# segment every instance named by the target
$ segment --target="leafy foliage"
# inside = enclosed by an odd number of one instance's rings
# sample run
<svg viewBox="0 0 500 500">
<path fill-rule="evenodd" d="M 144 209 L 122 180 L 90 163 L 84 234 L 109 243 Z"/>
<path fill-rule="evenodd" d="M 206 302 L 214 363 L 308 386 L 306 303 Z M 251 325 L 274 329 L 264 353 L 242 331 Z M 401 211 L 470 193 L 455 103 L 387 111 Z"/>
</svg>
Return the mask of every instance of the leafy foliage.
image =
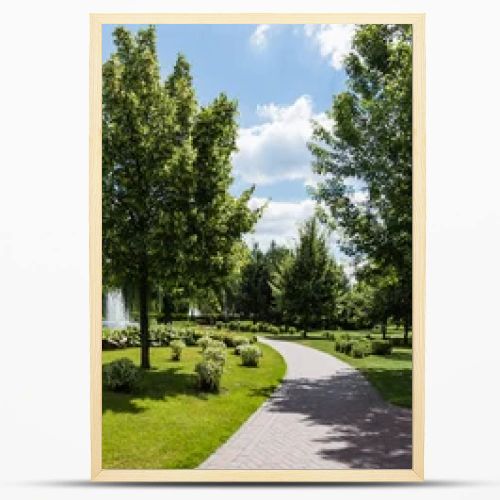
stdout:
<svg viewBox="0 0 500 500">
<path fill-rule="evenodd" d="M 148 313 L 150 293 L 153 287 L 180 284 L 188 290 L 215 288 L 231 272 L 233 248 L 254 225 L 260 213 L 246 207 L 253 189 L 246 190 L 238 199 L 228 193 L 231 182 L 231 155 L 236 149 L 236 103 L 222 93 L 208 106 L 200 108 L 196 100 L 188 61 L 180 54 L 172 73 L 165 82 L 161 81 L 156 46 L 155 27 L 142 28 L 135 36 L 121 26 L 113 31 L 116 51 L 103 66 L 103 273 L 105 283 L 138 290 L 140 305 L 141 343 L 142 351 L 141 366 L 149 368 L 149 334 Z"/>
<path fill-rule="evenodd" d="M 372 344 L 372 353 L 376 355 L 387 355 L 391 354 L 392 350 L 392 345 L 390 341 L 386 340 L 373 340 L 371 344 Z"/>
<path fill-rule="evenodd" d="M 299 243 L 293 254 L 283 261 L 278 271 L 274 273 L 271 285 L 276 301 L 281 309 L 286 320 L 299 325 L 306 331 L 314 324 L 318 324 L 323 320 L 330 319 L 335 309 L 335 301 L 340 291 L 346 288 L 347 282 L 341 267 L 337 265 L 329 254 L 326 239 L 326 235 L 319 230 L 317 218 L 314 217 L 305 222 L 299 233 Z"/>
<path fill-rule="evenodd" d="M 199 387 L 203 390 L 211 392 L 218 392 L 220 387 L 220 382 L 223 371 L 223 364 L 217 361 L 210 359 L 206 359 L 196 365 L 195 370 L 198 376 Z"/>
<path fill-rule="evenodd" d="M 240 347 L 239 352 L 242 358 L 242 363 L 244 366 L 257 367 L 259 363 L 259 360 L 262 355 L 262 352 L 258 346 L 251 344 L 245 344 Z"/>
<path fill-rule="evenodd" d="M 411 322 L 412 221 L 412 38 L 411 25 L 364 25 L 358 27 L 353 40 L 353 49 L 345 60 L 348 90 L 336 95 L 329 116 L 336 125 L 332 130 L 317 123 L 310 147 L 315 159 L 313 166 L 316 173 L 324 176 L 315 193 L 316 198 L 327 205 L 331 224 L 342 231 L 344 251 L 360 260 L 367 260 L 375 264 L 383 276 L 395 276 L 391 283 L 380 283 L 380 292 L 375 298 L 377 316 L 384 318 L 390 312 L 395 318 L 403 320 L 407 335 Z M 365 197 L 354 196 L 353 182 L 362 187 Z"/>
<path fill-rule="evenodd" d="M 215 347 L 209 346 L 203 353 L 204 360 L 208 361 L 212 361 L 224 365 L 226 360 L 226 350 L 219 347 Z"/>
<path fill-rule="evenodd" d="M 360 340 L 353 343 L 351 349 L 351 356 L 357 358 L 362 358 L 372 353 L 372 347 L 371 343 L 367 340 Z"/>
<path fill-rule="evenodd" d="M 102 379 L 104 388 L 114 391 L 121 392 L 129 392 L 134 389 L 139 379 L 139 370 L 131 360 L 127 358 L 121 358 L 104 365 L 102 369 Z"/>
<path fill-rule="evenodd" d="M 172 352 L 172 357 L 171 355 L 172 360 L 177 361 L 181 360 L 182 351 L 186 346 L 184 342 L 181 340 L 175 340 L 170 343 L 170 347 Z"/>
</svg>

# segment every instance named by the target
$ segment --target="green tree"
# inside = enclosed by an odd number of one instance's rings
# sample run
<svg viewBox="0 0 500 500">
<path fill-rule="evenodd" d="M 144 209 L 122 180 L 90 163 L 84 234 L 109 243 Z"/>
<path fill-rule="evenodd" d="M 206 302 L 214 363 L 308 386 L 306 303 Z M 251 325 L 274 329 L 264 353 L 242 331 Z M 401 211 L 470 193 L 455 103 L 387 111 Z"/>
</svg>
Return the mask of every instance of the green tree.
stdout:
<svg viewBox="0 0 500 500">
<path fill-rule="evenodd" d="M 324 322 L 331 323 L 334 319 L 335 303 L 341 292 L 346 285 L 346 279 L 341 267 L 337 265 L 329 253 L 325 234 L 319 230 L 317 218 L 314 217 L 305 222 L 299 233 L 299 242 L 291 258 L 285 259 L 271 281 L 271 286 L 277 302 L 282 307 L 286 320 L 301 326 L 305 336 L 312 325 Z"/>
<path fill-rule="evenodd" d="M 246 266 L 242 269 L 240 294 L 239 303 L 239 308 L 242 313 L 255 321 L 258 320 L 267 319 L 269 309 L 271 302 L 271 290 L 269 284 L 270 277 L 266 257 L 263 251 L 259 247 L 256 243 L 252 249 L 249 261 Z"/>
<path fill-rule="evenodd" d="M 238 305 L 241 313 L 246 316 L 250 317 L 254 320 L 263 320 L 280 322 L 281 318 L 281 313 L 275 306 L 270 281 L 273 274 L 278 268 L 283 260 L 290 254 L 290 250 L 284 246 L 279 246 L 273 239 L 267 251 L 263 252 L 256 243 L 250 253 L 248 261 L 242 269 L 241 274 L 240 288 Z"/>
<path fill-rule="evenodd" d="M 171 76 L 162 84 L 156 50 L 156 32 L 154 27 L 140 30 L 135 36 L 121 26 L 114 31 L 116 51 L 103 66 L 103 217 L 103 277 L 106 284 L 138 290 L 141 338 L 141 366 L 149 369 L 149 303 L 151 292 L 160 286 L 166 291 L 181 286 L 187 290 L 213 286 L 229 272 L 232 249 L 244 233 L 252 229 L 260 213 L 246 207 L 253 190 L 246 191 L 238 198 L 231 197 L 228 190 L 231 183 L 231 155 L 236 149 L 236 104 L 222 94 L 206 107 L 200 109 L 197 103 L 188 64 L 183 56 L 179 56 Z"/>
<path fill-rule="evenodd" d="M 375 324 L 375 320 L 373 308 L 374 300 L 374 289 L 365 281 L 359 281 L 352 284 L 338 299 L 338 321 L 343 327 L 356 330 L 370 328 Z"/>
<path fill-rule="evenodd" d="M 310 147 L 315 159 L 313 165 L 314 170 L 325 177 L 314 194 L 327 205 L 335 227 L 339 227 L 344 235 L 343 250 L 349 254 L 370 259 L 382 268 L 395 270 L 399 286 L 399 314 L 404 323 L 406 339 L 411 322 L 412 218 L 412 34 L 410 25 L 365 25 L 358 27 L 353 39 L 353 49 L 345 60 L 348 90 L 335 96 L 332 110 L 328 113 L 335 125 L 331 130 L 317 124 Z M 366 200 L 353 196 L 353 182 L 365 190 Z"/>
<path fill-rule="evenodd" d="M 390 267 L 381 268 L 372 262 L 368 262 L 355 274 L 362 284 L 364 282 L 371 291 L 371 302 L 369 308 L 369 315 L 373 322 L 380 324 L 383 339 L 386 338 L 388 321 L 392 318 L 400 318 L 401 299 L 400 295 L 401 289 L 396 271 Z"/>
</svg>

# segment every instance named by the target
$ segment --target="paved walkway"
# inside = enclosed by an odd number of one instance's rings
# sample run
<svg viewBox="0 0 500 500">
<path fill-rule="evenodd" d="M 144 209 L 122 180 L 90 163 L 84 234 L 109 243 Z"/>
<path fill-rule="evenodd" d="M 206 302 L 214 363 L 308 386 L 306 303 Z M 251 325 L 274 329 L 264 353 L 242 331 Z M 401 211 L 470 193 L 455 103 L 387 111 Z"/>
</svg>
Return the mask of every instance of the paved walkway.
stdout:
<svg viewBox="0 0 500 500">
<path fill-rule="evenodd" d="M 384 402 L 376 391 L 359 372 L 334 357 L 311 348 L 292 342 L 260 339 L 282 354 L 289 368 L 283 383 L 268 401 L 261 406 L 233 436 L 201 465 L 201 469 L 342 469 L 351 468 L 394 469 L 411 468 L 411 410 L 397 408 Z"/>
</svg>

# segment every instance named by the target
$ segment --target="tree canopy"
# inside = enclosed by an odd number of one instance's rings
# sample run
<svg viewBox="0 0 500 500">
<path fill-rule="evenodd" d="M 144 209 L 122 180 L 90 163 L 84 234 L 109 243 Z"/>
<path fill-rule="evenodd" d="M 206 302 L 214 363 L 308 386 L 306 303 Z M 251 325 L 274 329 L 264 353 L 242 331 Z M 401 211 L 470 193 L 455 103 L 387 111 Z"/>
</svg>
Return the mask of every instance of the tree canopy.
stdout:
<svg viewBox="0 0 500 500">
<path fill-rule="evenodd" d="M 149 367 L 148 299 L 152 288 L 160 283 L 163 287 L 181 284 L 185 288 L 216 286 L 231 271 L 233 246 L 240 241 L 242 235 L 252 229 L 260 214 L 246 207 L 254 188 L 246 190 L 238 199 L 229 193 L 232 177 L 231 155 L 236 150 L 237 104 L 222 93 L 209 106 L 201 107 L 197 103 L 188 61 L 180 54 L 171 75 L 162 83 L 156 48 L 156 32 L 154 26 L 140 30 L 134 35 L 121 26 L 113 31 L 116 51 L 103 66 L 103 196 L 103 276 L 106 284 L 136 289 L 139 295 L 141 332 L 142 366 Z"/>
<path fill-rule="evenodd" d="M 312 325 L 317 325 L 324 321 L 332 322 L 336 308 L 335 300 L 345 289 L 348 284 L 342 269 L 329 254 L 326 236 L 319 228 L 319 222 L 315 216 L 304 223 L 299 232 L 299 241 L 297 247 L 289 258 L 283 260 L 278 270 L 274 273 L 271 285 L 276 300 L 283 310 L 283 315 L 288 322 L 300 325 L 306 333 Z"/>
<path fill-rule="evenodd" d="M 412 34 L 410 25 L 364 25 L 358 27 L 354 36 L 352 49 L 345 60 L 348 90 L 335 96 L 329 115 L 335 125 L 330 128 L 317 124 L 309 147 L 314 156 L 313 169 L 323 177 L 315 192 L 315 197 L 326 204 L 332 225 L 343 234 L 342 249 L 349 254 L 373 263 L 385 272 L 395 274 L 398 308 L 393 307 L 391 311 L 404 321 L 406 333 L 411 322 L 412 222 Z"/>
</svg>

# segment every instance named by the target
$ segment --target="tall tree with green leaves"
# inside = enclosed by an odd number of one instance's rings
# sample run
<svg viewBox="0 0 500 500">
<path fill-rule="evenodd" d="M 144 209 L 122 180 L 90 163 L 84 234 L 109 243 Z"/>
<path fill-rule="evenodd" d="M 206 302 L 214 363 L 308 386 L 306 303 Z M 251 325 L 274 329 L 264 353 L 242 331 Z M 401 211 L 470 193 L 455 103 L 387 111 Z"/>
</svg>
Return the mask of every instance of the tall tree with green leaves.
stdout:
<svg viewBox="0 0 500 500">
<path fill-rule="evenodd" d="M 252 249 L 248 263 L 242 270 L 239 303 L 239 310 L 246 316 L 252 318 L 254 322 L 260 320 L 267 319 L 267 317 L 271 302 L 271 290 L 268 282 L 270 277 L 265 253 L 259 247 L 256 243 Z"/>
<path fill-rule="evenodd" d="M 345 60 L 348 90 L 335 96 L 329 115 L 335 125 L 330 129 L 317 124 L 309 147 L 314 156 L 313 170 L 324 177 L 314 195 L 328 206 L 334 227 L 340 228 L 344 236 L 343 249 L 346 253 L 374 261 L 379 267 L 396 271 L 400 291 L 398 295 L 400 319 L 404 322 L 406 339 L 411 324 L 412 268 L 412 38 L 411 25 L 364 25 L 358 27 L 354 36 L 351 51 Z M 354 187 L 364 189 L 365 198 L 354 196 Z"/>
<path fill-rule="evenodd" d="M 336 308 L 335 302 L 347 286 L 347 282 L 342 269 L 329 254 L 326 236 L 320 229 L 317 218 L 313 217 L 305 222 L 299 233 L 299 242 L 291 258 L 284 261 L 279 271 L 275 274 L 270 284 L 277 301 L 283 309 L 284 314 L 288 321 L 299 325 L 306 335 L 312 325 L 317 325 L 324 321 L 330 323 L 334 320 L 333 316 Z"/>
<path fill-rule="evenodd" d="M 261 213 L 247 209 L 247 203 L 253 190 L 247 190 L 238 199 L 230 195 L 231 175 L 231 155 L 236 149 L 236 103 L 222 94 L 206 107 L 200 108 L 196 100 L 189 65 L 183 56 L 179 56 L 172 74 L 162 83 L 156 48 L 156 32 L 154 27 L 139 30 L 135 36 L 121 26 L 113 31 L 116 51 L 103 66 L 103 176 L 102 180 L 103 232 L 103 278 L 107 285 L 135 289 L 139 298 L 141 341 L 141 367 L 150 368 L 148 310 L 151 291 L 160 286 L 165 289 L 181 286 L 187 290 L 214 285 L 230 271 L 232 248 L 253 226 Z"/>
</svg>

